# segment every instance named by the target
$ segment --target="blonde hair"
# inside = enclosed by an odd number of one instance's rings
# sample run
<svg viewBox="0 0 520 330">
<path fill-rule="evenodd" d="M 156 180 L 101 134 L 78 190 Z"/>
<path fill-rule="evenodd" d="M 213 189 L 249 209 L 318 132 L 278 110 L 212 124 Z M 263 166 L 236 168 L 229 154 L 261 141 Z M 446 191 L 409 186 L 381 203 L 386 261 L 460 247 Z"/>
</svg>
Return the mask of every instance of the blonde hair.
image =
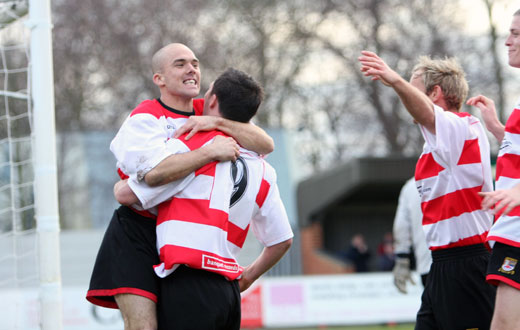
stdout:
<svg viewBox="0 0 520 330">
<path fill-rule="evenodd" d="M 426 94 L 429 94 L 437 84 L 441 88 L 446 102 L 449 109 L 455 109 L 458 111 L 461 109 L 462 105 L 468 94 L 468 84 L 465 77 L 465 73 L 456 58 L 432 59 L 428 56 L 421 56 L 412 71 L 414 73 L 421 72 L 422 79 L 426 90 Z"/>
</svg>

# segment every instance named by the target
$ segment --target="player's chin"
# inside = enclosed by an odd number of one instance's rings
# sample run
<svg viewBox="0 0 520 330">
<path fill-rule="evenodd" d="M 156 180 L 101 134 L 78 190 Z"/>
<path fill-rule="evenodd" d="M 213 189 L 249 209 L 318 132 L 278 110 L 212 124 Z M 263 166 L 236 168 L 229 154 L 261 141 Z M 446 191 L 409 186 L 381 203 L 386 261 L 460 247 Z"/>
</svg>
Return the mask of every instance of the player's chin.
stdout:
<svg viewBox="0 0 520 330">
<path fill-rule="evenodd" d="M 194 89 L 190 89 L 186 91 L 187 96 L 192 97 L 190 98 L 194 98 L 197 97 L 200 93 L 200 88 L 192 88 Z"/>
</svg>

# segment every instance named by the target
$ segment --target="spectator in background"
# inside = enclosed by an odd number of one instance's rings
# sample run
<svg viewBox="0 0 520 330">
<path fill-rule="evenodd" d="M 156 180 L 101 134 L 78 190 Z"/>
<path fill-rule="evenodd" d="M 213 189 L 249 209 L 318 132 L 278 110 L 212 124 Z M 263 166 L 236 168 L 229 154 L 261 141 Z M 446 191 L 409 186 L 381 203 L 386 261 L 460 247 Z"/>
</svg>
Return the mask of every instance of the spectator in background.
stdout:
<svg viewBox="0 0 520 330">
<path fill-rule="evenodd" d="M 386 232 L 381 243 L 379 244 L 378 249 L 378 271 L 390 271 L 393 269 L 395 261 L 395 257 L 393 245 L 393 236 L 391 232 Z"/>
<path fill-rule="evenodd" d="M 347 262 L 352 264 L 355 268 L 355 272 L 367 272 L 369 267 L 368 268 L 368 264 L 370 257 L 370 252 L 364 238 L 362 234 L 358 233 L 352 237 L 351 242 L 349 246 L 343 255 Z"/>
<path fill-rule="evenodd" d="M 405 184 L 401 190 L 393 226 L 394 247 L 396 256 L 394 270 L 393 268 L 394 283 L 399 291 L 406 294 L 407 292 L 406 286 L 408 281 L 415 285 L 411 275 L 413 256 L 415 256 L 415 267 L 417 271 L 421 276 L 423 286 L 425 285 L 427 276 L 432 262 L 431 253 L 428 248 L 422 225 L 422 220 L 421 201 L 415 184 L 415 180 L 412 176 Z"/>
</svg>

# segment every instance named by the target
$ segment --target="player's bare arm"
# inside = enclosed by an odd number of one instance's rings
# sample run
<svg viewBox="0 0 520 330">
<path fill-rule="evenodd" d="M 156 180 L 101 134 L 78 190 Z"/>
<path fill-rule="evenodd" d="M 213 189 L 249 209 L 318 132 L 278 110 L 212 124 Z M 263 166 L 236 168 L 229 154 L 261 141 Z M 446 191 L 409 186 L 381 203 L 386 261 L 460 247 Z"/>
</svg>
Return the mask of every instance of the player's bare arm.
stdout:
<svg viewBox="0 0 520 330">
<path fill-rule="evenodd" d="M 435 124 L 434 105 L 432 101 L 426 94 L 415 87 L 404 79 L 387 65 L 377 54 L 369 51 L 362 51 L 361 55 L 358 59 L 361 64 L 361 71 L 365 76 L 369 77 L 373 80 L 380 80 L 384 85 L 392 87 L 398 95 L 409 113 L 411 114 L 415 121 L 426 127 L 431 132 L 435 133 Z"/>
<path fill-rule="evenodd" d="M 127 180 L 119 180 L 114 186 L 114 195 L 117 201 L 122 205 L 124 205 L 129 206 L 134 204 L 139 203 L 139 201 L 137 197 L 128 185 Z"/>
<path fill-rule="evenodd" d="M 492 133 L 499 142 L 503 140 L 505 133 L 505 127 L 499 120 L 496 111 L 495 105 L 493 100 L 482 95 L 478 95 L 467 100 L 466 104 L 477 107 L 480 111 L 484 122 L 488 131 Z"/>
<path fill-rule="evenodd" d="M 493 213 L 497 213 L 503 210 L 503 214 L 506 215 L 514 208 L 520 205 L 520 183 L 512 188 L 508 189 L 498 190 L 490 192 L 480 192 L 479 195 L 483 197 L 482 204 L 482 209 L 487 210 L 493 209 Z"/>
<path fill-rule="evenodd" d="M 260 276 L 266 272 L 271 268 L 280 260 L 290 247 L 292 244 L 292 238 L 277 244 L 264 248 L 260 256 L 249 266 L 245 267 L 240 279 L 239 280 L 240 292 L 244 291 L 252 285 Z"/>
<path fill-rule="evenodd" d="M 191 116 L 185 124 L 177 130 L 175 136 L 176 138 L 188 132 L 186 140 L 190 139 L 197 131 L 207 131 L 217 129 L 236 139 L 240 145 L 249 150 L 251 150 L 263 155 L 271 153 L 274 149 L 274 141 L 263 129 L 251 123 L 243 123 L 229 120 L 221 117 L 211 116 Z"/>
<path fill-rule="evenodd" d="M 186 177 L 188 174 L 213 161 L 235 161 L 240 154 L 238 145 L 234 139 L 230 137 L 224 137 L 219 135 L 215 137 L 212 143 L 198 149 L 185 153 L 172 155 L 161 161 L 158 165 L 145 175 L 145 182 L 150 186 L 159 186 Z"/>
</svg>

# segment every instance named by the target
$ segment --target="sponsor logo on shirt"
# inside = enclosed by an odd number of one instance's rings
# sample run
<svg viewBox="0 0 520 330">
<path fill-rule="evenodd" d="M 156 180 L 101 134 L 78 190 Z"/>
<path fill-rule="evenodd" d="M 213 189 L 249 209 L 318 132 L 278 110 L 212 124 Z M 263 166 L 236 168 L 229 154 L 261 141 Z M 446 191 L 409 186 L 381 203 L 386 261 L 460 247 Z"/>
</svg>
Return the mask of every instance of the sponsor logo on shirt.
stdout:
<svg viewBox="0 0 520 330">
<path fill-rule="evenodd" d="M 519 260 L 508 257 L 506 257 L 501 267 L 498 271 L 504 273 L 511 275 L 515 275 L 515 271 L 514 270 L 517 264 L 518 261 Z"/>
<path fill-rule="evenodd" d="M 421 185 L 422 186 L 418 186 L 417 189 L 420 197 L 422 198 L 424 194 L 426 194 L 432 190 L 432 188 L 430 187 L 425 187 Z"/>
<path fill-rule="evenodd" d="M 505 138 L 504 138 L 499 149 L 500 151 L 504 152 L 512 146 L 512 142 L 509 141 Z"/>
<path fill-rule="evenodd" d="M 234 273 L 238 273 L 240 268 L 236 262 L 228 262 L 218 258 L 206 255 L 202 255 L 203 260 L 202 264 L 202 268 L 205 269 L 230 272 Z"/>
</svg>

